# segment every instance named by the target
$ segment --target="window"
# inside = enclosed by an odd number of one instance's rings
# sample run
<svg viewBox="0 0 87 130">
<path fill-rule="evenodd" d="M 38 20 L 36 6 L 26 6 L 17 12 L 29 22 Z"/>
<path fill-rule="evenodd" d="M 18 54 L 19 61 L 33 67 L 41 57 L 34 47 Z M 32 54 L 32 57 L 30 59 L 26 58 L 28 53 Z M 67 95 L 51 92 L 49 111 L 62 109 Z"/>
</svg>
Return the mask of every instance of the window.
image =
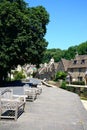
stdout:
<svg viewBox="0 0 87 130">
<path fill-rule="evenodd" d="M 78 77 L 78 81 L 82 81 L 82 77 Z"/>
<path fill-rule="evenodd" d="M 78 63 L 77 62 L 77 60 L 74 60 L 74 64 Z"/>
<path fill-rule="evenodd" d="M 80 72 L 82 72 L 82 69 L 80 68 L 77 70 Z"/>
<path fill-rule="evenodd" d="M 84 64 L 85 62 L 84 58 L 81 62 L 81 64 Z"/>
<path fill-rule="evenodd" d="M 73 68 L 71 68 L 70 71 L 73 72 Z"/>
</svg>

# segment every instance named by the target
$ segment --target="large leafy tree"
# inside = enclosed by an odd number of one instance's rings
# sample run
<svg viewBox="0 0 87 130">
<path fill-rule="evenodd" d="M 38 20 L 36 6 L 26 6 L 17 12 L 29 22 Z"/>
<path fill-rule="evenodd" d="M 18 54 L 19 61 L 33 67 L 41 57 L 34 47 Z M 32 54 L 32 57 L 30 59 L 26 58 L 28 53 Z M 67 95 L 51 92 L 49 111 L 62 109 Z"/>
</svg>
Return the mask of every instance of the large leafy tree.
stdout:
<svg viewBox="0 0 87 130">
<path fill-rule="evenodd" d="M 55 62 L 58 62 L 63 56 L 63 51 L 61 49 L 57 49 L 53 48 L 55 49 L 47 49 L 45 52 L 44 59 L 43 57 L 43 62 L 47 62 L 48 63 L 52 57 L 54 58 Z"/>
<path fill-rule="evenodd" d="M 76 54 L 77 50 L 77 46 L 72 46 L 68 48 L 69 49 L 64 51 L 64 56 L 63 57 L 68 60 L 70 60 L 74 58 Z"/>
<path fill-rule="evenodd" d="M 49 62 L 52 57 L 54 58 L 55 62 L 57 62 L 61 60 L 61 58 L 64 58 L 68 60 L 74 59 L 77 52 L 78 52 L 79 55 L 82 55 L 87 54 L 87 41 L 85 42 L 84 42 L 78 45 L 79 46 L 75 45 L 77 46 L 72 46 L 67 49 L 68 50 L 55 49 L 57 48 L 53 49 L 47 49 L 44 56 L 43 60 L 43 64 L 45 62 Z"/>
<path fill-rule="evenodd" d="M 12 68 L 16 67 L 18 64 L 22 65 L 26 63 L 30 63 L 38 65 L 41 61 L 45 51 L 48 44 L 44 38 L 44 37 L 46 33 L 46 25 L 48 24 L 49 20 L 49 15 L 45 9 L 44 7 L 40 6 L 29 8 L 26 3 L 22 0 L 0 0 L 0 80 L 5 79 L 7 75 L 7 74 L 11 69 Z"/>
<path fill-rule="evenodd" d="M 82 43 L 78 46 L 78 50 L 77 50 L 80 55 L 82 55 L 87 54 L 87 41 Z"/>
</svg>

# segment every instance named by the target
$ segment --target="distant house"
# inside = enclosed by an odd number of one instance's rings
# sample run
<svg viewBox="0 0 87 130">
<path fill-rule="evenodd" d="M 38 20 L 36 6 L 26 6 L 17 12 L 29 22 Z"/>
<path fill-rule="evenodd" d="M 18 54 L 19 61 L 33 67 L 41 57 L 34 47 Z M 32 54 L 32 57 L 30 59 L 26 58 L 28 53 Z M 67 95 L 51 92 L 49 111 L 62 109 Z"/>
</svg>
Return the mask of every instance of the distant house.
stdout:
<svg viewBox="0 0 87 130">
<path fill-rule="evenodd" d="M 32 77 L 35 72 L 36 74 L 37 70 L 36 65 L 29 64 L 25 64 L 24 66 L 19 65 L 13 70 L 11 70 L 11 74 L 8 73 L 8 77 L 12 79 L 14 79 L 14 77 L 15 71 L 20 72 L 24 73 L 22 74 L 27 78 L 25 79 L 29 79 L 29 77 Z"/>
<path fill-rule="evenodd" d="M 70 61 L 62 58 L 60 62 L 59 60 L 57 71 L 62 71 L 67 72 L 68 66 L 70 65 Z"/>
<path fill-rule="evenodd" d="M 67 72 L 70 77 L 71 81 L 85 81 L 85 76 L 87 72 L 87 55 L 76 55 L 74 59 L 70 60 L 62 59 L 61 60 L 58 65 L 58 71 L 62 71 Z"/>
<path fill-rule="evenodd" d="M 45 79 L 43 78 L 49 79 L 47 80 L 53 79 L 53 78 L 58 70 L 59 71 L 67 72 L 68 76 L 67 74 L 67 78 L 70 78 L 70 81 L 85 81 L 86 83 L 87 84 L 86 80 L 85 80 L 86 78 L 84 77 L 87 77 L 87 55 L 80 55 L 76 54 L 75 58 L 70 60 L 67 60 L 62 58 L 61 61 L 60 61 L 57 63 L 56 64 L 52 58 L 48 64 L 46 63 L 41 65 L 41 66 L 38 70 L 38 72 L 36 76 L 37 77 L 41 79 Z"/>
<path fill-rule="evenodd" d="M 68 67 L 67 72 L 71 75 L 72 81 L 85 81 L 85 76 L 87 69 L 87 55 L 76 55 L 74 59 L 72 60 L 71 61 L 70 65 Z"/>
<path fill-rule="evenodd" d="M 50 80 L 54 78 L 56 72 L 58 67 L 58 63 L 55 63 L 53 58 L 51 58 L 49 62 L 50 63 L 45 63 L 40 65 L 42 66 L 38 69 L 38 72 L 36 76 L 37 78 Z"/>
</svg>

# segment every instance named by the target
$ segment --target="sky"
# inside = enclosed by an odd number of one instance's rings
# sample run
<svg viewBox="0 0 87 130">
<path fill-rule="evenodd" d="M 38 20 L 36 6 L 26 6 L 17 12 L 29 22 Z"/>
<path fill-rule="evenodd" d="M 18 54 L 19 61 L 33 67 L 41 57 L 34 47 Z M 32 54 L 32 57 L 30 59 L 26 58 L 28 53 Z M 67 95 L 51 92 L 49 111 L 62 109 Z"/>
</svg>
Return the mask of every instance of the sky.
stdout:
<svg viewBox="0 0 87 130">
<path fill-rule="evenodd" d="M 47 26 L 47 32 L 45 36 L 45 38 L 48 43 L 48 44 L 47 48 L 49 49 L 58 48 L 62 50 L 65 50 L 72 46 L 78 45 L 82 43 L 87 41 L 87 0 L 25 0 L 25 2 L 29 4 L 29 7 L 35 7 L 41 5 L 46 9 L 50 16 L 50 21 Z"/>
</svg>

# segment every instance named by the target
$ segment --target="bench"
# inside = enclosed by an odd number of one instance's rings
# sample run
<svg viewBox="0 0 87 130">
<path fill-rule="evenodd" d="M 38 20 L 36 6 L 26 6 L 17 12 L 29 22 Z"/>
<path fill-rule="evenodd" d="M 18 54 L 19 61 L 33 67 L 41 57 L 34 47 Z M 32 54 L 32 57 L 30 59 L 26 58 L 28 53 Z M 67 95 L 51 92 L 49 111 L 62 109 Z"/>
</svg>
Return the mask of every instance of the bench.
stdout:
<svg viewBox="0 0 87 130">
<path fill-rule="evenodd" d="M 37 97 L 37 92 L 36 88 L 32 88 L 28 86 L 30 85 L 26 84 L 23 86 L 24 90 L 24 95 L 28 95 L 27 96 L 26 100 L 30 101 L 34 101 Z"/>
<path fill-rule="evenodd" d="M 17 120 L 17 119 L 24 111 L 26 101 L 26 97 L 28 96 L 24 95 L 15 95 L 13 94 L 13 90 L 11 89 L 7 89 L 9 88 L 6 89 L 1 92 L 0 93 L 0 119 L 4 118 L 5 120 L 5 118 L 8 119 L 12 119 Z"/>
</svg>

